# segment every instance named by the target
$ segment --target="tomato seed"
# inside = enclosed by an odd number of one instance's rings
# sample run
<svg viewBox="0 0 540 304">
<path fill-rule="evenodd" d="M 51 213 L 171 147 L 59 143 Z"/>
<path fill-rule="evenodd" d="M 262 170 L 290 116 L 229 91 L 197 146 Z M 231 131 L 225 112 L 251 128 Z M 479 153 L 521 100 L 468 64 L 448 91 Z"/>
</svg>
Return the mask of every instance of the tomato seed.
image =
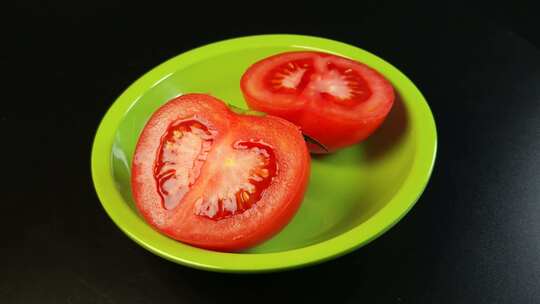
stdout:
<svg viewBox="0 0 540 304">
<path fill-rule="evenodd" d="M 267 178 L 269 175 L 269 170 L 267 169 L 262 169 L 257 173 L 260 173 L 258 174 L 264 178 Z"/>
<path fill-rule="evenodd" d="M 242 191 L 241 193 L 241 197 L 244 203 L 247 203 L 249 200 L 250 196 L 247 191 Z"/>
<path fill-rule="evenodd" d="M 173 133 L 173 137 L 176 139 L 178 139 L 182 137 L 183 135 L 184 134 L 180 131 L 176 130 Z"/>
</svg>

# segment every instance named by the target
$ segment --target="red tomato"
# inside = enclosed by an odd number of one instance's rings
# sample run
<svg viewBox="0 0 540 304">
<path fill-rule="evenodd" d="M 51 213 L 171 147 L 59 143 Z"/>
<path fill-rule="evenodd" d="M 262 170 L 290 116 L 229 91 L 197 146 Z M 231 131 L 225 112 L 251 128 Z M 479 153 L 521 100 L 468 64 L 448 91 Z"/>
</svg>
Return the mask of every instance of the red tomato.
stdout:
<svg viewBox="0 0 540 304">
<path fill-rule="evenodd" d="M 236 251 L 255 245 L 276 233 L 288 223 L 299 207 L 307 185 L 310 168 L 310 160 L 308 150 L 298 127 L 279 117 L 243 115 L 232 112 L 222 101 L 204 94 L 188 94 L 171 100 L 156 111 L 143 129 L 136 147 L 132 165 L 132 188 L 136 206 L 147 222 L 170 237 L 195 246 L 222 251 Z"/>
<path fill-rule="evenodd" d="M 319 52 L 287 52 L 266 58 L 252 65 L 244 74 L 241 81 L 241 89 L 250 108 L 284 118 L 300 126 L 303 132 L 326 146 L 330 152 L 340 148 L 354 144 L 366 138 L 376 130 L 386 117 L 394 103 L 394 91 L 391 85 L 381 74 L 364 64 L 343 57 Z"/>
</svg>

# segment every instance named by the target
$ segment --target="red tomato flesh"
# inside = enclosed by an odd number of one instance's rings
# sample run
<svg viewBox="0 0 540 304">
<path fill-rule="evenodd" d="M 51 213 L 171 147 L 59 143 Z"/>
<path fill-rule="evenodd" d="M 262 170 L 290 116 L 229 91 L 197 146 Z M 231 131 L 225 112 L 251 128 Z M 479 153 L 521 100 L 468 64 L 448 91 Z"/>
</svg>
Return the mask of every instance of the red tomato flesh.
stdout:
<svg viewBox="0 0 540 304">
<path fill-rule="evenodd" d="M 323 144 L 330 152 L 362 141 L 374 132 L 386 118 L 394 102 L 394 91 L 391 85 L 381 74 L 364 64 L 339 56 L 318 52 L 288 52 L 266 58 L 252 65 L 244 74 L 241 81 L 241 89 L 250 108 L 284 118 L 301 127 L 303 132 Z M 311 152 L 321 152 L 318 148 Z"/>
<path fill-rule="evenodd" d="M 278 117 L 243 115 L 232 112 L 222 101 L 204 94 L 188 94 L 174 99 L 157 110 L 152 116 L 141 133 L 136 147 L 132 165 L 132 191 L 138 209 L 147 222 L 170 237 L 195 246 L 222 251 L 238 251 L 257 244 L 269 238 L 283 228 L 295 214 L 302 200 L 309 177 L 309 154 L 298 127 Z"/>
</svg>

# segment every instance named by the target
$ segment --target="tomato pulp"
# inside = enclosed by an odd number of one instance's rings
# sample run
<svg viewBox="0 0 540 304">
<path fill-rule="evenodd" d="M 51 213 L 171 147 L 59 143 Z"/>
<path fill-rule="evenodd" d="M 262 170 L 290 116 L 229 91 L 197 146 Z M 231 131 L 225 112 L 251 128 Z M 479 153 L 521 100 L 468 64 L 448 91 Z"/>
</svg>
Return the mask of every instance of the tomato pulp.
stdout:
<svg viewBox="0 0 540 304">
<path fill-rule="evenodd" d="M 230 110 L 222 101 L 205 94 L 187 94 L 171 100 L 156 111 L 147 123 L 140 136 L 134 154 L 132 166 L 132 190 L 137 208 L 148 223 L 170 237 L 198 247 L 226 251 L 237 251 L 258 244 L 275 234 L 287 224 L 300 206 L 309 179 L 310 161 L 308 150 L 298 127 L 283 119 L 269 115 L 259 116 L 238 114 Z"/>
<path fill-rule="evenodd" d="M 363 140 L 373 133 L 386 118 L 394 102 L 394 91 L 392 86 L 381 74 L 364 64 L 339 56 L 318 52 L 286 52 L 266 58 L 252 65 L 244 74 L 241 80 L 241 89 L 250 108 L 284 118 L 301 127 L 302 132 L 323 144 L 331 152 Z M 322 152 L 312 145 L 312 152 Z"/>
</svg>

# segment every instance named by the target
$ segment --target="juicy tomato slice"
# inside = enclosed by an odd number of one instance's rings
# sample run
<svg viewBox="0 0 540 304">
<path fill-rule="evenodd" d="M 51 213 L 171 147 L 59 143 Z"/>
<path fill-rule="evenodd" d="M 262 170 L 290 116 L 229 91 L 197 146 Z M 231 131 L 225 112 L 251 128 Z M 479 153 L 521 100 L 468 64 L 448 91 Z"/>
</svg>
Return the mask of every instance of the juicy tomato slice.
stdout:
<svg viewBox="0 0 540 304">
<path fill-rule="evenodd" d="M 287 52 L 266 58 L 252 65 L 244 74 L 241 81 L 241 89 L 250 108 L 284 118 L 300 126 L 303 132 L 323 144 L 331 151 L 354 144 L 365 139 L 377 129 L 387 116 L 394 102 L 394 91 L 392 86 L 381 74 L 364 64 L 339 56 L 318 52 Z M 312 152 L 322 152 L 317 149 L 312 149 Z"/>
<path fill-rule="evenodd" d="M 187 94 L 171 100 L 154 113 L 141 133 L 136 147 L 132 165 L 132 191 L 138 209 L 147 222 L 170 237 L 195 246 L 222 251 L 237 251 L 258 244 L 281 230 L 290 220 L 300 205 L 308 182 L 310 158 L 302 135 L 297 126 L 279 117 L 242 115 L 232 112 L 222 101 L 205 94 Z"/>
</svg>

